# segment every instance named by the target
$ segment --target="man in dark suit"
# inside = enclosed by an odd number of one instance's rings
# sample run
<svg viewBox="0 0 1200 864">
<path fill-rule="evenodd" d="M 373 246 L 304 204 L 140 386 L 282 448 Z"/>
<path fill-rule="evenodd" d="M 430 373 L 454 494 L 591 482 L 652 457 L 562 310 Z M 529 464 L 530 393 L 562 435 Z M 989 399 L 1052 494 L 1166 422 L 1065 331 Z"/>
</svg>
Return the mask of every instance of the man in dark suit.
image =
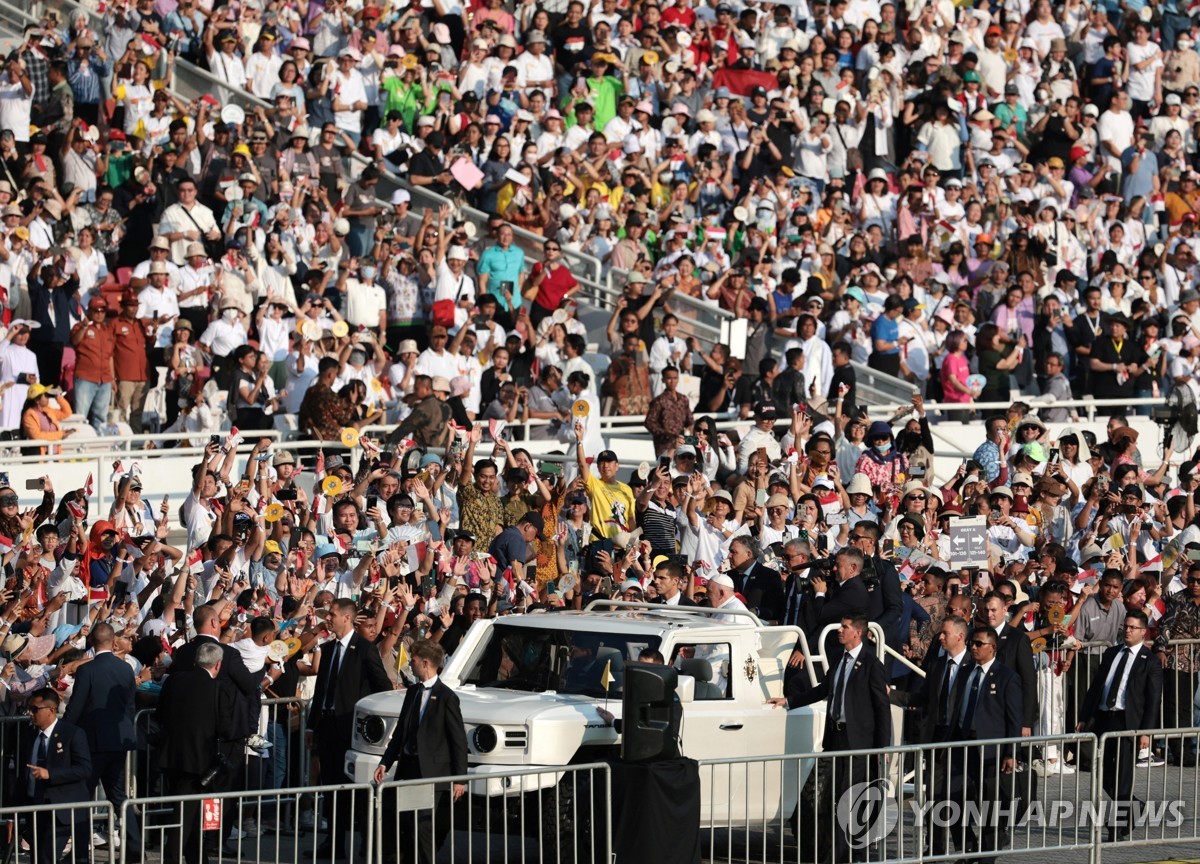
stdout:
<svg viewBox="0 0 1200 864">
<path fill-rule="evenodd" d="M 1163 681 L 1161 664 L 1144 642 L 1148 623 L 1146 615 L 1140 611 L 1130 611 L 1124 618 L 1124 643 L 1105 650 L 1099 671 L 1088 690 L 1081 708 L 1077 731 L 1089 731 L 1100 737 L 1106 733 L 1157 729 L 1162 696 Z M 1131 797 L 1135 749 L 1133 736 L 1107 740 L 1102 754 L 1104 790 L 1115 803 L 1132 805 Z M 1125 838 L 1130 832 L 1130 826 L 1116 824 L 1125 820 L 1117 811 L 1114 823 L 1109 826 L 1109 842 Z M 1139 747 L 1149 747 L 1149 735 L 1140 735 L 1137 743 Z"/>
<path fill-rule="evenodd" d="M 923 745 L 949 742 L 961 707 L 960 698 L 964 683 L 975 665 L 967 646 L 969 626 L 966 620 L 957 616 L 950 616 L 943 621 L 939 634 L 940 650 L 929 649 L 922 664 L 926 676 L 919 679 L 909 694 L 908 704 L 918 709 L 917 738 Z M 927 797 L 930 801 L 949 800 L 952 780 L 949 751 L 935 748 L 927 753 L 926 783 Z M 932 820 L 927 829 L 933 855 L 945 854 L 948 849 L 947 827 Z"/>
<path fill-rule="evenodd" d="M 675 605 L 689 607 L 698 605 L 695 601 L 686 596 L 682 591 L 683 581 L 686 575 L 683 566 L 676 561 L 668 561 L 660 564 L 655 569 L 652 580 L 658 592 L 658 602 L 667 605 Z"/>
<path fill-rule="evenodd" d="M 85 828 L 90 797 L 87 785 L 93 770 L 84 731 L 58 717 L 59 695 L 51 688 L 42 688 L 28 697 L 27 710 L 36 731 L 20 755 L 21 768 L 18 772 L 16 803 L 20 806 L 83 804 L 81 808 L 35 813 L 28 817 L 26 829 L 22 835 L 32 850 L 34 864 L 53 864 L 61 860 L 88 860 L 84 851 L 92 841 Z M 63 857 L 69 841 L 73 853 L 70 859 Z"/>
<path fill-rule="evenodd" d="M 163 686 L 155 711 L 155 718 L 160 728 L 159 761 L 170 795 L 184 796 L 212 792 L 220 785 L 215 777 L 207 785 L 201 783 L 206 774 L 216 767 L 221 775 L 232 767 L 223 753 L 223 744 L 230 737 L 234 722 L 230 692 L 220 684 L 219 678 L 224 659 L 223 646 L 206 640 L 193 653 L 193 668 L 185 670 L 172 669 Z M 199 864 L 208 860 L 208 850 L 221 842 L 200 842 L 201 817 L 199 801 L 188 801 L 177 807 L 172 823 L 182 827 L 169 831 L 163 853 L 164 862 L 178 862 L 181 857 L 189 864 Z M 224 809 L 237 807 L 235 803 L 227 802 Z"/>
<path fill-rule="evenodd" d="M 950 741 L 966 742 L 1020 737 L 1023 718 L 1022 691 L 1017 673 L 997 661 L 997 636 L 991 628 L 977 628 L 970 636 L 969 647 L 974 665 L 966 676 L 959 675 L 958 714 L 950 734 Z M 979 832 L 965 821 L 967 807 L 960 810 L 960 823 L 953 826 L 953 836 L 965 844 L 964 853 L 989 852 L 1002 847 L 1007 841 L 1008 820 L 1004 817 L 1015 795 L 1016 746 L 989 745 L 957 748 L 951 751 L 949 789 L 952 801 L 962 804 L 970 800 L 986 808 L 988 821 Z M 973 860 L 988 864 L 995 858 L 985 855 Z"/>
<path fill-rule="evenodd" d="M 465 775 L 468 769 L 465 731 L 457 694 L 437 677 L 446 656 L 439 644 L 429 640 L 418 640 L 411 648 L 411 669 L 420 683 L 409 687 L 394 731 L 374 776 L 375 783 L 383 783 L 392 765 L 398 762 L 396 778 L 400 780 Z M 447 789 L 436 789 L 433 812 L 425 811 L 414 821 L 409 815 L 401 816 L 398 832 L 406 860 L 432 864 L 451 827 Z M 466 783 L 453 783 L 450 793 L 456 802 L 467 790 Z M 393 832 L 385 825 L 385 844 L 389 844 Z"/>
<path fill-rule="evenodd" d="M 735 584 L 735 590 L 746 598 L 746 605 L 765 621 L 779 622 L 783 620 L 786 600 L 783 578 L 778 571 L 759 562 L 757 544 L 749 535 L 740 535 L 730 539 L 728 559 L 730 564 L 728 574 Z"/>
<path fill-rule="evenodd" d="M 224 651 L 218 681 L 234 699 L 230 702 L 233 713 L 231 738 L 242 739 L 252 734 L 260 702 L 260 684 L 246 667 L 239 652 L 231 646 L 220 642 L 221 628 L 217 607 L 210 605 L 204 605 L 194 611 L 193 622 L 197 636 L 179 648 L 172 657 L 171 672 L 179 672 L 197 668 L 196 659 L 198 648 L 207 643 L 216 644 Z M 239 744 L 234 749 L 239 751 L 243 749 Z"/>
<path fill-rule="evenodd" d="M 307 744 L 316 750 L 320 763 L 320 782 L 331 785 L 347 783 L 344 768 L 345 753 L 351 748 L 355 706 L 360 699 L 392 688 L 377 648 L 353 628 L 357 605 L 347 597 L 333 600 L 327 622 L 334 638 L 321 646 L 317 679 L 308 719 Z M 353 829 L 349 794 L 333 795 L 337 815 L 330 814 L 329 823 L 340 832 Z M 335 836 L 333 831 L 315 854 L 319 857 L 341 857 L 343 836 Z"/>
<path fill-rule="evenodd" d="M 977 610 L 977 623 L 990 628 L 996 633 L 998 644 L 996 659 L 1003 665 L 1015 672 L 1020 680 L 1023 710 L 1021 735 L 1028 737 L 1037 721 L 1039 707 L 1037 679 L 1030 640 L 1026 632 L 1008 623 L 1009 607 L 1006 598 L 995 592 L 988 592 Z"/>
<path fill-rule="evenodd" d="M 823 750 L 829 752 L 883 748 L 891 745 L 892 727 L 885 672 L 872 647 L 863 640 L 869 624 L 864 616 L 842 618 L 837 638 L 842 651 L 831 654 L 830 670 L 816 687 L 807 688 L 805 676 L 794 675 L 786 687 L 786 701 L 789 709 L 823 700 L 827 702 Z M 836 805 L 850 786 L 868 782 L 876 775 L 875 756 L 856 756 L 821 761 L 822 769 L 832 771 L 832 802 Z M 852 861 L 852 855 L 865 856 L 867 851 L 861 843 L 847 833 L 838 819 L 834 847 L 834 861 Z"/>
<path fill-rule="evenodd" d="M 136 748 L 135 705 L 136 678 L 130 665 L 112 653 L 115 631 L 110 624 L 103 622 L 92 628 L 89 639 L 95 657 L 78 668 L 73 689 L 63 719 L 72 725 L 85 730 L 92 759 L 92 775 L 89 781 L 89 794 L 93 795 L 102 782 L 106 798 L 112 805 L 114 814 L 120 819 L 126 799 L 126 754 Z M 125 814 L 127 822 L 121 826 L 121 841 L 129 861 L 141 857 L 141 833 L 136 812 L 131 807 Z"/>
</svg>

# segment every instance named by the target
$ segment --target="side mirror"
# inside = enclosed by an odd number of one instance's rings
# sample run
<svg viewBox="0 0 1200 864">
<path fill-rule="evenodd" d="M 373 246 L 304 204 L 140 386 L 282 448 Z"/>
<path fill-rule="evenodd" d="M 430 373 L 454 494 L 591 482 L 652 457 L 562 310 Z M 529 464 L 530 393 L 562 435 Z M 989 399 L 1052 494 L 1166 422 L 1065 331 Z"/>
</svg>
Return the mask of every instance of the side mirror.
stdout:
<svg viewBox="0 0 1200 864">
<path fill-rule="evenodd" d="M 695 687 L 695 677 L 680 674 L 677 680 L 676 693 L 681 703 L 690 703 L 694 701 Z"/>
</svg>

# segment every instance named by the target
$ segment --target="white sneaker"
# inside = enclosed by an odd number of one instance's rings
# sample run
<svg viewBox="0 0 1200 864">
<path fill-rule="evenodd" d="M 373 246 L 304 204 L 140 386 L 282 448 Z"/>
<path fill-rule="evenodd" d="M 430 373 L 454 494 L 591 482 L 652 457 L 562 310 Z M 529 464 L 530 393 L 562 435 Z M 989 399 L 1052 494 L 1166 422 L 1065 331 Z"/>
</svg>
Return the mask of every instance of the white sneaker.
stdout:
<svg viewBox="0 0 1200 864">
<path fill-rule="evenodd" d="M 1140 748 L 1137 760 L 1135 764 L 1136 768 L 1143 768 L 1160 767 L 1166 765 L 1165 760 L 1160 757 L 1155 755 L 1149 748 Z"/>
<path fill-rule="evenodd" d="M 1036 759 L 1032 761 L 1031 766 L 1035 773 L 1039 776 L 1045 776 L 1046 772 L 1046 763 L 1041 759 Z"/>
<path fill-rule="evenodd" d="M 1073 775 L 1076 773 L 1076 769 L 1070 764 L 1060 762 L 1058 768 L 1058 773 L 1064 775 Z"/>
<path fill-rule="evenodd" d="M 1054 776 L 1062 773 L 1062 767 L 1058 759 L 1054 759 L 1050 760 L 1045 760 L 1041 777 L 1045 777 Z"/>
<path fill-rule="evenodd" d="M 256 838 L 259 834 L 259 830 L 256 821 L 252 818 L 247 818 L 242 823 L 241 827 L 242 837 L 245 838 Z"/>
<path fill-rule="evenodd" d="M 261 735 L 255 734 L 246 739 L 247 746 L 257 750 L 267 750 L 274 746 L 268 739 Z"/>
<path fill-rule="evenodd" d="M 97 832 L 92 835 L 91 844 L 93 848 L 102 848 L 108 846 L 108 838 L 104 835 Z"/>
</svg>

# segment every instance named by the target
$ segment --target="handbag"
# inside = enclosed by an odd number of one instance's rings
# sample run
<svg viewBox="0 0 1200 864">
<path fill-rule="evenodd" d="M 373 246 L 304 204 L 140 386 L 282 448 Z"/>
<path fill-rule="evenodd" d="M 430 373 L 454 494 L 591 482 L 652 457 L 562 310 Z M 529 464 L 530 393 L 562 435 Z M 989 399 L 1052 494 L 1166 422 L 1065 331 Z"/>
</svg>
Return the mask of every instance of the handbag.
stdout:
<svg viewBox="0 0 1200 864">
<path fill-rule="evenodd" d="M 436 300 L 432 306 L 432 320 L 434 326 L 453 327 L 455 322 L 455 301 L 452 299 Z"/>
<path fill-rule="evenodd" d="M 215 240 L 208 239 L 205 232 L 187 209 L 181 206 L 180 208 L 195 226 L 200 236 L 200 240 L 205 250 L 206 256 L 212 261 L 219 261 L 225 249 L 224 239 L 223 235 Z"/>
</svg>

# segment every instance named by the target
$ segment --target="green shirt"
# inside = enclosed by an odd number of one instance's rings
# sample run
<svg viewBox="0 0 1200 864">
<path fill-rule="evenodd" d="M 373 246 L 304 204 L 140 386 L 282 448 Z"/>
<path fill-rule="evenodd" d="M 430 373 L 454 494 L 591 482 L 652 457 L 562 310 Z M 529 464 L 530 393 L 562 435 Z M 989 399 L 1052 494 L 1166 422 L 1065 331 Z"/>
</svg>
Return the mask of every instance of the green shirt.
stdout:
<svg viewBox="0 0 1200 864">
<path fill-rule="evenodd" d="M 605 76 L 599 79 L 591 78 L 586 79 L 586 83 L 591 95 L 591 103 L 595 109 L 594 129 L 602 131 L 608 122 L 617 115 L 617 109 L 619 101 L 624 92 L 622 82 L 613 76 Z"/>
</svg>

